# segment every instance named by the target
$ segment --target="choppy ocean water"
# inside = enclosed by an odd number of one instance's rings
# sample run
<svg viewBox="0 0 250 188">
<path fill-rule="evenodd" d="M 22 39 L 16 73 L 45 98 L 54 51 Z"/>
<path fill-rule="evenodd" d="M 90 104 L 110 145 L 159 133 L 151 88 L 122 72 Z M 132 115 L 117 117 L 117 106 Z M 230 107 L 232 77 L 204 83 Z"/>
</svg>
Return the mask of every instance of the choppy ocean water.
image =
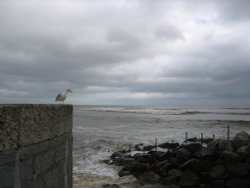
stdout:
<svg viewBox="0 0 250 188">
<path fill-rule="evenodd" d="M 123 148 L 128 149 L 130 144 L 136 144 L 140 143 L 153 144 L 156 137 L 159 143 L 173 140 L 181 143 L 185 138 L 185 132 L 188 132 L 190 138 L 194 136 L 199 137 L 202 131 L 205 137 L 212 137 L 212 136 L 224 138 L 226 137 L 227 126 L 230 125 L 231 129 L 231 136 L 240 131 L 246 131 L 250 134 L 250 107 L 238 107 L 192 106 L 174 107 L 140 106 L 74 106 L 73 151 L 73 156 L 74 162 L 73 166 L 74 182 L 74 187 L 78 188 L 100 188 L 102 184 L 119 184 L 125 188 L 131 188 L 135 187 L 132 182 L 134 181 L 133 177 L 119 178 L 117 174 L 119 168 L 98 162 L 107 158 L 115 151 Z"/>
</svg>

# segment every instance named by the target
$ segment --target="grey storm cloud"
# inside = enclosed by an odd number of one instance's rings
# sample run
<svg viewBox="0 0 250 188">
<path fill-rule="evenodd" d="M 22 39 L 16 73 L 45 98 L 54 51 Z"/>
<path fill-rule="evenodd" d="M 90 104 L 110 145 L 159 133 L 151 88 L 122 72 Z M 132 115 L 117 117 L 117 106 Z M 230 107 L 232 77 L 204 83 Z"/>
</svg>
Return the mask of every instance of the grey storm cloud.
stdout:
<svg viewBox="0 0 250 188">
<path fill-rule="evenodd" d="M 184 39 L 184 38 L 181 32 L 174 26 L 168 25 L 170 26 L 161 27 L 157 28 L 155 32 L 156 37 L 159 37 L 162 41 L 162 39 L 171 40 L 169 41 L 175 40 Z"/>
<path fill-rule="evenodd" d="M 99 0 L 95 1 L 85 0 L 57 0 L 52 2 L 48 0 L 2 0 L 0 4 L 0 103 L 23 103 L 27 102 L 42 103 L 51 103 L 59 91 L 68 88 L 73 89 L 73 93 L 67 101 L 76 104 L 249 104 L 250 96 L 250 56 L 249 52 L 250 46 L 250 16 L 249 12 L 250 4 L 248 0 L 238 0 L 205 1 L 199 0 L 181 1 L 160 0 L 156 1 L 144 0 L 129 1 L 125 0 Z"/>
</svg>

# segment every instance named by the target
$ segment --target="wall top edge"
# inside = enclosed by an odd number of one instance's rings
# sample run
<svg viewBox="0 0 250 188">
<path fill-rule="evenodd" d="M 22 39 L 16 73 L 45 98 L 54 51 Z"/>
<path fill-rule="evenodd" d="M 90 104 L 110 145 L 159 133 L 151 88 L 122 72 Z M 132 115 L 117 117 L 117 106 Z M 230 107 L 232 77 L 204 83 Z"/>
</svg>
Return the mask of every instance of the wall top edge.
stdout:
<svg viewBox="0 0 250 188">
<path fill-rule="evenodd" d="M 74 106 L 71 104 L 36 104 L 22 103 L 24 104 L 20 103 L 16 104 L 12 103 L 14 104 L 0 104 L 0 106 Z"/>
</svg>

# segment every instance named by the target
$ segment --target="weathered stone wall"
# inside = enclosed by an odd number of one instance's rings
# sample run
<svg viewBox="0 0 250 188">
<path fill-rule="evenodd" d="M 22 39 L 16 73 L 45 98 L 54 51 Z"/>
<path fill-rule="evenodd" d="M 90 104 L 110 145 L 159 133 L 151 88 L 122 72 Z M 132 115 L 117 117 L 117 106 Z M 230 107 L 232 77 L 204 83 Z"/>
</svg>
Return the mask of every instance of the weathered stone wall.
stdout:
<svg viewBox="0 0 250 188">
<path fill-rule="evenodd" d="M 30 105 L 0 105 L 0 188 L 72 188 L 72 115 L 73 107 L 70 105 Z"/>
</svg>

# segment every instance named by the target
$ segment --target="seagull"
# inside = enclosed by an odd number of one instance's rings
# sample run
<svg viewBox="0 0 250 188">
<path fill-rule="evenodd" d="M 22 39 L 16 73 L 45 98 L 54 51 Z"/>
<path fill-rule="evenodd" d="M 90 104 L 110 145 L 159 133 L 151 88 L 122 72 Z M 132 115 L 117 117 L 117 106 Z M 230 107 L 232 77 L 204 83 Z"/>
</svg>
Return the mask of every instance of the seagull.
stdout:
<svg viewBox="0 0 250 188">
<path fill-rule="evenodd" d="M 61 101 L 63 103 L 66 98 L 68 93 L 72 93 L 73 92 L 69 89 L 66 90 L 62 92 L 57 95 L 55 101 Z"/>
</svg>

